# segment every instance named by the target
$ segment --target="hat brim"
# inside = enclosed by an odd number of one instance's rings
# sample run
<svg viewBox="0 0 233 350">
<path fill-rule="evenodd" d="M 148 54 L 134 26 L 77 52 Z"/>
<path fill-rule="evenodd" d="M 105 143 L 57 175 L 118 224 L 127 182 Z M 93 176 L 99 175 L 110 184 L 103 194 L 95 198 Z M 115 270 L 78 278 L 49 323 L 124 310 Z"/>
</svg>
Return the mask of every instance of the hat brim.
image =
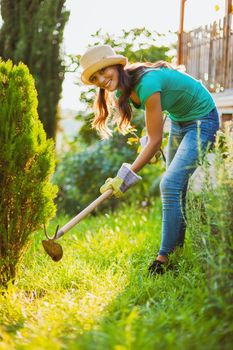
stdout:
<svg viewBox="0 0 233 350">
<path fill-rule="evenodd" d="M 81 75 L 81 79 L 84 84 L 89 85 L 95 85 L 89 81 L 90 77 L 99 70 L 108 66 L 120 64 L 124 66 L 127 64 L 127 59 L 125 56 L 119 55 L 114 55 L 114 56 L 103 59 L 100 61 L 95 63 L 83 71 Z"/>
</svg>

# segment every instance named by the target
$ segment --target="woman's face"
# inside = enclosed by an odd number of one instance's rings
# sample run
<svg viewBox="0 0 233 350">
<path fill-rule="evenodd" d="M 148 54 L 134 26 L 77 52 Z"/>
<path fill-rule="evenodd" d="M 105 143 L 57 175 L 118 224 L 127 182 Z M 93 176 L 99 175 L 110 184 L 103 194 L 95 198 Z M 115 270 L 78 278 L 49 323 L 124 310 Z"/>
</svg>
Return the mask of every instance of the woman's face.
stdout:
<svg viewBox="0 0 233 350">
<path fill-rule="evenodd" d="M 119 82 L 119 73 L 117 67 L 118 66 L 110 66 L 103 68 L 98 71 L 91 76 L 89 80 L 89 81 L 95 85 L 100 88 L 105 89 L 110 92 L 111 92 L 117 89 Z"/>
</svg>

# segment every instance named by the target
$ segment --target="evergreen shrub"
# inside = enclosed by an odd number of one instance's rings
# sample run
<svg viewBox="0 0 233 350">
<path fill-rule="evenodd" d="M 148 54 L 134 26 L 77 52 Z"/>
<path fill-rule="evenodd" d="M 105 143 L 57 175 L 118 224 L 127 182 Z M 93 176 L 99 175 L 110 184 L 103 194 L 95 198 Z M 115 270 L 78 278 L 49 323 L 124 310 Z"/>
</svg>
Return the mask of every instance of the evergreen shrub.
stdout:
<svg viewBox="0 0 233 350">
<path fill-rule="evenodd" d="M 0 178 L 1 187 L 0 200 L 0 284 L 5 286 L 9 280 L 14 279 L 17 265 L 29 243 L 29 239 L 32 233 L 39 229 L 41 225 L 54 215 L 55 211 L 55 207 L 53 200 L 56 194 L 56 186 L 51 183 L 50 179 L 53 172 L 55 164 L 54 155 L 54 145 L 52 140 L 46 140 L 46 135 L 42 125 L 38 118 L 37 108 L 38 106 L 37 97 L 37 93 L 34 85 L 34 81 L 27 67 L 22 63 L 16 66 L 10 60 L 6 62 L 0 60 Z"/>
</svg>

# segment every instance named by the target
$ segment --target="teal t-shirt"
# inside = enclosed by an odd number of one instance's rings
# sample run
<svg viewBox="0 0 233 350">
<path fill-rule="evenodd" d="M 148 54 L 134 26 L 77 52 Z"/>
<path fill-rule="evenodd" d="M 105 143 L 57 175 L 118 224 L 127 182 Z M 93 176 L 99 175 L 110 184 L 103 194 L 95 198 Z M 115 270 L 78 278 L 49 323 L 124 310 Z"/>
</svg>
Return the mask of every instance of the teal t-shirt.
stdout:
<svg viewBox="0 0 233 350">
<path fill-rule="evenodd" d="M 154 69 L 149 68 L 147 72 L 142 77 L 140 81 L 135 87 L 135 91 L 141 102 L 140 106 L 133 105 L 137 108 L 145 110 L 145 104 L 148 98 L 153 94 L 160 91 L 161 97 L 161 102 L 162 110 L 168 112 L 171 119 L 175 121 L 189 121 L 197 119 L 206 115 L 216 106 L 212 97 L 206 88 L 197 80 L 185 73 L 172 69 L 162 67 L 164 68 Z"/>
</svg>

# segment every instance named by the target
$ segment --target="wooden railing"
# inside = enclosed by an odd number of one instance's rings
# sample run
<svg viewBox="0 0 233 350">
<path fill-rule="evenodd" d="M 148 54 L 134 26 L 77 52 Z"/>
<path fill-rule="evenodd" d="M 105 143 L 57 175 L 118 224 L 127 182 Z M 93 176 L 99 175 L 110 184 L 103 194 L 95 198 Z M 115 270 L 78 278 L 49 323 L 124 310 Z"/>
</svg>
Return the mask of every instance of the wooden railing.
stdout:
<svg viewBox="0 0 233 350">
<path fill-rule="evenodd" d="M 212 92 L 218 92 L 233 88 L 233 28 L 232 15 L 208 25 L 203 26 L 188 32 L 183 32 L 183 60 L 187 73 L 202 81 L 205 86 Z"/>
</svg>

